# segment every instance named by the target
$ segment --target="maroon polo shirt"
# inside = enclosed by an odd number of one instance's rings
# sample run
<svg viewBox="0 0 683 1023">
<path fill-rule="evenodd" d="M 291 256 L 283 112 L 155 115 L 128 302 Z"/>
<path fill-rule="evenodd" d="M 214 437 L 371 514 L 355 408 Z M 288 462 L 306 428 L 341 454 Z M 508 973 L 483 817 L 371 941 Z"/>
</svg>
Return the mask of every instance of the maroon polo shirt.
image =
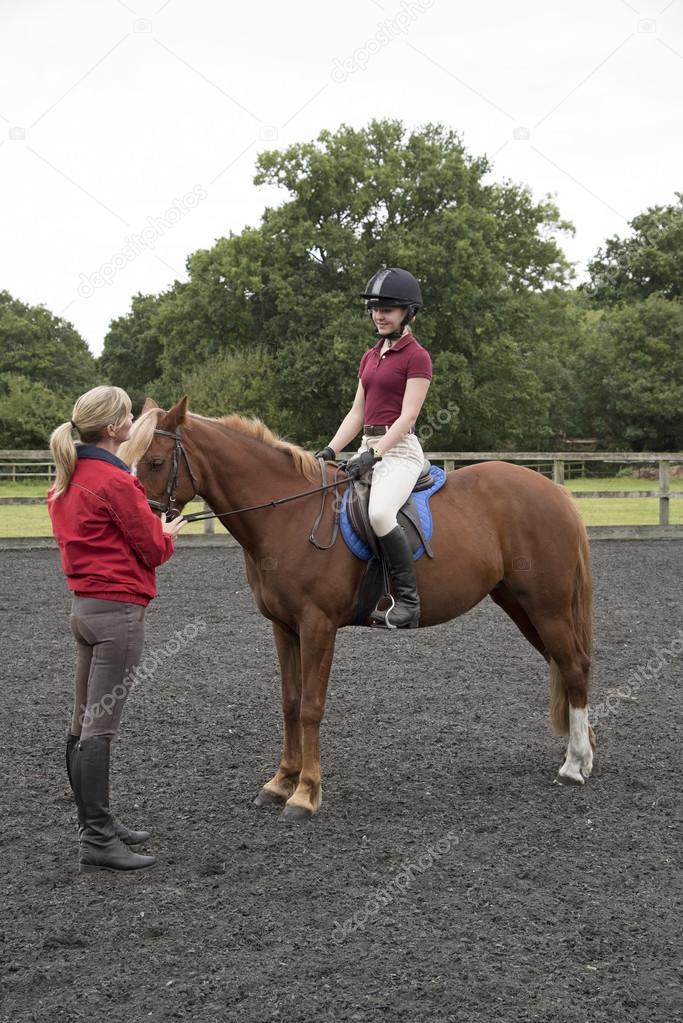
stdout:
<svg viewBox="0 0 683 1023">
<path fill-rule="evenodd" d="M 391 425 L 400 416 L 407 380 L 415 377 L 432 380 L 432 362 L 429 354 L 412 334 L 406 334 L 396 341 L 384 355 L 380 354 L 384 340 L 380 338 L 375 346 L 364 354 L 360 363 L 358 375 L 363 386 L 365 398 L 365 423 L 375 425 Z"/>
</svg>

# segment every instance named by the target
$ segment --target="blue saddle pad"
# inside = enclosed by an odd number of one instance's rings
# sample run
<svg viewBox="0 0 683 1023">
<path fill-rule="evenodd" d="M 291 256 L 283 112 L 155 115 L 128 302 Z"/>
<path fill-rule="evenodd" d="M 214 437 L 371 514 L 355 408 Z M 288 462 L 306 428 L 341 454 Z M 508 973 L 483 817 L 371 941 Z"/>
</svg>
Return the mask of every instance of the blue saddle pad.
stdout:
<svg viewBox="0 0 683 1023">
<path fill-rule="evenodd" d="M 444 470 L 432 465 L 431 472 L 435 483 L 428 489 L 412 494 L 412 498 L 418 511 L 421 525 L 427 542 L 431 540 L 433 533 L 433 521 L 429 502 L 432 496 L 443 487 L 446 480 L 446 474 Z M 373 556 L 372 551 L 366 543 L 355 531 L 351 525 L 347 510 L 349 490 L 347 486 L 343 497 L 340 518 L 340 531 L 345 542 L 349 548 L 360 560 L 367 561 Z M 413 560 L 417 560 L 426 552 L 422 543 L 413 554 Z"/>
</svg>

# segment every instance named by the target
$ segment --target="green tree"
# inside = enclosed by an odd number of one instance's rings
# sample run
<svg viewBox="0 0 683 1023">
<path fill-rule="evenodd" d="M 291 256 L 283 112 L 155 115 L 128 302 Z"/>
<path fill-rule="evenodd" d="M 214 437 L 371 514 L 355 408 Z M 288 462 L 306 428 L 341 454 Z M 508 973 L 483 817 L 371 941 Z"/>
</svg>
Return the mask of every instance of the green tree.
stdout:
<svg viewBox="0 0 683 1023">
<path fill-rule="evenodd" d="M 53 392 L 72 395 L 72 399 L 95 384 L 97 376 L 95 360 L 86 343 L 70 323 L 50 312 L 42 306 L 30 306 L 14 298 L 5 290 L 0 295 L 0 372 L 17 374 L 34 383 L 40 383 Z"/>
<path fill-rule="evenodd" d="M 587 427 L 609 446 L 639 450 L 680 450 L 683 446 L 683 304 L 652 295 L 644 301 L 595 312 L 585 327 L 576 379 L 584 396 L 584 416 Z"/>
<path fill-rule="evenodd" d="M 256 347 L 235 352 L 225 352 L 211 356 L 203 363 L 189 371 L 183 376 L 177 393 L 162 395 L 162 403 L 173 404 L 183 393 L 190 396 L 190 410 L 204 415 L 218 417 L 230 413 L 262 418 L 271 428 L 287 432 L 291 425 L 283 415 L 277 396 L 276 368 L 272 356 L 262 348 Z M 155 392 L 151 397 L 158 398 Z"/>
<path fill-rule="evenodd" d="M 277 348 L 283 378 L 304 392 L 308 437 L 326 439 L 347 407 L 356 385 L 355 370 L 364 345 L 356 336 L 372 341 L 369 329 L 359 331 L 353 310 L 360 288 L 379 265 L 408 265 L 422 281 L 427 313 L 419 316 L 415 330 L 434 356 L 436 374 L 423 416 L 432 447 L 513 444 L 525 435 L 536 439 L 548 436 L 548 405 L 521 343 L 525 321 L 522 309 L 529 295 L 567 281 L 568 267 L 552 233 L 568 228 L 551 203 L 534 204 L 527 190 L 513 185 L 486 185 L 487 161 L 470 157 L 456 134 L 434 125 L 409 134 L 398 122 L 374 122 L 366 129 L 322 133 L 317 143 L 294 146 L 284 152 L 261 154 L 256 182 L 287 187 L 292 199 L 264 215 L 263 230 L 269 234 L 269 295 L 275 310 L 269 322 L 274 344 L 294 319 L 297 334 Z M 460 412 L 448 415 L 453 404 Z"/>
<path fill-rule="evenodd" d="M 267 237 L 268 266 L 265 283 L 273 311 L 267 322 L 275 341 L 291 332 L 293 317 L 298 332 L 307 336 L 318 334 L 333 320 L 332 333 L 337 334 L 336 308 L 348 319 L 360 289 L 380 265 L 407 265 L 421 279 L 427 309 L 434 315 L 421 322 L 422 337 L 432 350 L 476 351 L 479 335 L 509 329 L 508 307 L 516 294 L 566 282 L 569 269 L 553 235 L 568 227 L 550 202 L 535 204 L 526 189 L 509 184 L 497 185 L 484 182 L 491 167 L 485 159 L 468 155 L 457 133 L 432 124 L 409 134 L 399 121 L 376 121 L 360 131 L 343 126 L 337 133 L 323 132 L 315 142 L 260 155 L 255 183 L 284 186 L 291 200 L 264 214 L 262 229 Z M 341 301 L 330 309 L 331 296 Z"/>
<path fill-rule="evenodd" d="M 46 448 L 52 428 L 69 417 L 76 397 L 97 383 L 96 362 L 86 343 L 71 324 L 40 306 L 29 306 L 2 290 L 0 294 L 0 448 Z"/>
<path fill-rule="evenodd" d="M 633 233 L 627 238 L 614 237 L 608 240 L 589 265 L 590 281 L 584 288 L 597 305 L 608 305 L 645 298 L 653 294 L 672 299 L 683 299 L 683 194 L 677 192 L 677 202 L 669 205 L 652 207 L 635 217 L 630 223 Z"/>
<path fill-rule="evenodd" d="M 519 347 L 523 354 L 526 367 L 532 369 L 541 386 L 547 426 L 543 431 L 529 429 L 524 442 L 539 449 L 562 447 L 567 437 L 586 436 L 586 428 L 582 416 L 582 392 L 578 383 L 581 360 L 580 344 L 588 311 L 588 300 L 582 292 L 556 288 L 524 296 L 518 311 L 519 323 L 518 327 Z M 528 424 L 533 423 L 533 413 Z"/>
<path fill-rule="evenodd" d="M 231 350 L 262 340 L 261 296 L 263 248 L 263 237 L 260 229 L 246 228 L 238 235 L 232 234 L 219 240 L 211 250 L 199 250 L 190 256 L 187 262 L 190 279 L 188 283 L 179 285 L 161 298 L 158 323 L 164 342 L 161 366 L 164 376 L 169 379 L 178 378 L 192 361 L 201 362 L 222 351 Z"/>
<path fill-rule="evenodd" d="M 19 374 L 6 372 L 0 374 L 0 446 L 7 449 L 46 449 L 51 432 L 55 427 L 69 418 L 76 393 L 69 397 L 57 393 L 42 383 L 31 381 Z"/>
<path fill-rule="evenodd" d="M 130 313 L 112 321 L 104 341 L 103 351 L 99 359 L 99 369 L 109 383 L 124 388 L 129 394 L 136 410 L 144 403 L 146 384 L 160 374 L 160 358 L 162 350 L 162 338 L 157 324 L 159 308 L 159 303 L 155 296 L 139 294 L 133 297 Z"/>
<path fill-rule="evenodd" d="M 189 280 L 158 297 L 153 317 L 154 333 L 160 344 L 158 393 L 177 396 L 188 370 L 224 352 L 236 353 L 256 345 L 272 355 L 282 419 L 296 424 L 297 439 L 310 442 L 329 439 L 356 390 L 356 366 L 365 347 L 373 341 L 371 324 L 364 319 L 359 293 L 379 265 L 406 265 L 422 280 L 427 311 L 419 316 L 416 332 L 447 377 L 433 385 L 462 408 L 458 429 L 470 444 L 511 444 L 548 435 L 549 404 L 538 384 L 526 341 L 528 297 L 565 286 L 571 274 L 555 236 L 569 228 L 550 201 L 535 202 L 524 186 L 490 183 L 487 159 L 468 155 L 458 134 L 436 124 L 409 131 L 398 121 L 375 121 L 365 128 L 322 132 L 315 141 L 259 155 L 255 183 L 280 186 L 288 195 L 283 204 L 265 210 L 260 226 L 219 240 L 212 249 L 197 252 L 188 259 Z M 124 317 L 120 326 L 130 334 L 133 325 Z"/>
</svg>

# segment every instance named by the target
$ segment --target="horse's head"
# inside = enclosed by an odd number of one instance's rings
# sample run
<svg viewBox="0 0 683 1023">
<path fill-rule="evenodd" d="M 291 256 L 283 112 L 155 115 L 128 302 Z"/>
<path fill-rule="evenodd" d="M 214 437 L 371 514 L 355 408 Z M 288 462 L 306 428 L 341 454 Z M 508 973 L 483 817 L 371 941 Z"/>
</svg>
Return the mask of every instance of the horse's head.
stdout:
<svg viewBox="0 0 683 1023">
<path fill-rule="evenodd" d="M 166 512 L 169 518 L 175 517 L 197 492 L 198 481 L 186 449 L 182 428 L 187 416 L 187 397 L 185 396 L 168 411 L 164 411 L 150 398 L 146 399 L 141 415 L 131 431 L 130 439 L 121 450 L 121 455 L 127 462 L 135 464 L 137 477 L 144 486 L 150 506 L 158 513 Z"/>
</svg>

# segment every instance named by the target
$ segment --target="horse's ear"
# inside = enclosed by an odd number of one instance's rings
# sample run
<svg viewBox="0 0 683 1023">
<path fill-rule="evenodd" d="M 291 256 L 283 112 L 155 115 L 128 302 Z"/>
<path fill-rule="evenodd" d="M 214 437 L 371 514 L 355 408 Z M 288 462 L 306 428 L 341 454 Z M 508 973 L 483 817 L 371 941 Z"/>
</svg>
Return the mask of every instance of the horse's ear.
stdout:
<svg viewBox="0 0 683 1023">
<path fill-rule="evenodd" d="M 184 422 L 187 413 L 188 397 L 184 396 L 164 415 L 164 428 L 168 429 L 172 432 Z"/>
<path fill-rule="evenodd" d="M 159 408 L 158 404 L 150 397 L 146 397 L 143 407 L 141 411 L 141 415 L 149 411 L 154 408 Z"/>
</svg>

